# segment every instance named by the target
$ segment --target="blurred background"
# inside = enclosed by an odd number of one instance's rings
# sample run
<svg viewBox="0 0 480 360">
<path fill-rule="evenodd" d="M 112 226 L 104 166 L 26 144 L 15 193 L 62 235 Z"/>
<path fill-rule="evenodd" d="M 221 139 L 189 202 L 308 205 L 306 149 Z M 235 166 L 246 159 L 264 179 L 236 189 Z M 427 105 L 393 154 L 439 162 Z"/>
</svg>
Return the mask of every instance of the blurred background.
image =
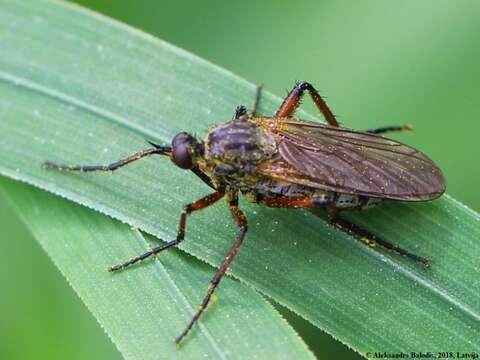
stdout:
<svg viewBox="0 0 480 360">
<path fill-rule="evenodd" d="M 240 2 L 179 0 L 171 1 L 137 0 L 76 0 L 79 4 L 136 27 L 194 53 L 255 83 L 263 83 L 268 91 L 283 96 L 296 80 L 308 80 L 318 88 L 344 126 L 359 129 L 408 123 L 415 126 L 414 134 L 399 134 L 394 137 L 424 151 L 441 166 L 446 176 L 448 193 L 475 210 L 480 210 L 480 169 L 478 139 L 480 128 L 480 49 L 477 42 L 480 31 L 480 3 L 475 0 L 373 1 L 261 1 L 244 0 Z M 0 194 L 0 225 L 2 229 L 0 276 L 2 291 L 0 298 L 0 359 L 83 359 L 87 358 L 118 359 L 118 353 L 91 316 Z M 319 358 L 361 358 L 344 346 L 290 313 L 281 310 Z M 24 347 L 11 346 L 20 338 Z M 15 280 L 8 276 L 13 268 L 15 272 Z M 21 253 L 21 257 L 12 257 L 4 255 Z M 309 100 L 304 105 L 313 111 Z M 212 119 L 213 124 L 226 119 Z"/>
</svg>

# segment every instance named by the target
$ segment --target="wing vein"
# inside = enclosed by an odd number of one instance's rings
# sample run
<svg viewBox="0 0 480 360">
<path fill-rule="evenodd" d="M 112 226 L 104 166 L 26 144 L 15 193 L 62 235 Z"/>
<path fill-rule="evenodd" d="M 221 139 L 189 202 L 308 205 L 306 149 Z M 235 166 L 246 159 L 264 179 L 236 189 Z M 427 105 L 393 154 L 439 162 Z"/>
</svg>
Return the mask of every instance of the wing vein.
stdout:
<svg viewBox="0 0 480 360">
<path fill-rule="evenodd" d="M 430 200 L 442 194 L 445 189 L 444 179 L 440 170 L 427 156 L 415 149 L 396 141 L 378 135 L 346 129 L 336 128 L 324 125 L 287 119 L 261 118 L 258 123 L 267 132 L 275 138 L 278 146 L 278 153 L 262 165 L 260 173 L 276 179 L 309 187 L 344 193 L 401 200 L 418 201 Z"/>
</svg>

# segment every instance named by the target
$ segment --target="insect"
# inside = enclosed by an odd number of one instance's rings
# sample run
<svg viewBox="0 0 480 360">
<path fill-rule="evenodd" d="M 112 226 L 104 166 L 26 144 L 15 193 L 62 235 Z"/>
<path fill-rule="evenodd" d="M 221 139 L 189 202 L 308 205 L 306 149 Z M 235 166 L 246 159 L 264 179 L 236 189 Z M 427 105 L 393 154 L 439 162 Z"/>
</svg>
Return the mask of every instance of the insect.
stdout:
<svg viewBox="0 0 480 360">
<path fill-rule="evenodd" d="M 173 138 L 171 146 L 162 146 L 150 142 L 152 147 L 109 165 L 99 166 L 64 165 L 46 161 L 43 166 L 53 169 L 84 172 L 97 171 L 113 171 L 136 160 L 155 154 L 167 156 L 179 167 L 191 171 L 215 191 L 183 207 L 176 238 L 121 264 L 110 267 L 108 271 L 122 270 L 153 255 L 179 244 L 184 240 L 187 217 L 192 213 L 205 208 L 224 198 L 228 201 L 230 212 L 238 227 L 238 234 L 231 248 L 209 284 L 208 290 L 199 308 L 185 328 L 175 341 L 178 345 L 192 328 L 208 305 L 215 290 L 241 246 L 247 232 L 247 218 L 238 206 L 238 195 L 242 194 L 251 202 L 271 207 L 302 208 L 325 208 L 329 221 L 337 227 L 361 238 L 428 266 L 431 262 L 425 257 L 419 256 L 379 238 L 370 232 L 340 217 L 341 211 L 354 209 L 361 210 L 374 206 L 385 200 L 424 201 L 435 199 L 445 191 L 445 181 L 441 171 L 425 154 L 399 142 L 380 136 L 385 132 L 406 130 L 409 126 L 394 126 L 362 131 L 341 128 L 332 112 L 314 87 L 309 82 L 296 83 L 273 117 L 256 116 L 262 88 L 258 87 L 252 112 L 248 113 L 244 106 L 237 106 L 233 120 L 221 125 L 211 128 L 203 142 L 182 131 Z M 306 91 L 327 120 L 328 125 L 294 119 L 293 116 Z"/>
</svg>

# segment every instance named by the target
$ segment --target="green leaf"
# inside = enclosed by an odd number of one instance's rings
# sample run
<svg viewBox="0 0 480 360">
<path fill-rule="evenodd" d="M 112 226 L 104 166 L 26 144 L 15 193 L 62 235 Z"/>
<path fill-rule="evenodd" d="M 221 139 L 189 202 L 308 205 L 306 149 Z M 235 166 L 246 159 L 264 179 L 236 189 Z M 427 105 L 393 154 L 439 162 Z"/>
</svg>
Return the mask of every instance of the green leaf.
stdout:
<svg viewBox="0 0 480 360">
<path fill-rule="evenodd" d="M 80 297 L 94 315 L 126 359 L 145 359 L 186 357 L 193 358 L 200 356 L 211 358 L 265 358 L 269 356 L 287 359 L 297 356 L 304 358 L 314 358 L 305 345 L 286 322 L 256 291 L 230 278 L 225 278 L 218 293 L 222 306 L 212 305 L 199 326 L 194 328 L 191 335 L 178 351 L 173 340 L 191 318 L 213 274 L 212 268 L 176 250 L 170 251 L 153 263 L 140 266 L 134 272 L 111 274 L 106 271 L 106 264 L 113 264 L 126 259 L 133 253 L 140 253 L 151 244 L 141 232 L 73 203 L 26 185 L 2 178 L 0 184 L 17 207 L 29 228 Z"/>
<path fill-rule="evenodd" d="M 176 168 L 165 158 L 148 158 L 111 174 L 72 174 L 41 170 L 40 163 L 46 159 L 71 163 L 108 163 L 146 147 L 144 137 L 166 144 L 180 129 L 204 135 L 210 125 L 227 121 L 239 103 L 250 104 L 254 95 L 254 85 L 177 48 L 113 21 L 70 5 L 47 1 L 4 3 L 0 8 L 0 31 L 2 42 L 0 61 L 0 173 L 50 191 L 109 215 L 165 240 L 174 238 L 181 205 L 197 199 L 209 192 L 208 188 L 191 174 Z M 373 230 L 385 239 L 433 259 L 433 268 L 427 270 L 402 258 L 363 245 L 350 236 L 338 231 L 310 212 L 286 209 L 271 209 L 240 203 L 251 223 L 245 244 L 231 267 L 232 275 L 279 302 L 364 355 L 373 351 L 434 351 L 441 349 L 475 350 L 480 346 L 479 220 L 480 216 L 446 195 L 434 202 L 418 204 L 392 203 L 368 212 L 350 216 L 358 223 Z M 191 217 L 181 249 L 217 267 L 234 238 L 236 230 L 224 205 L 217 205 Z M 281 100 L 265 92 L 261 111 L 270 115 Z M 301 111 L 301 117 L 312 117 Z"/>
</svg>

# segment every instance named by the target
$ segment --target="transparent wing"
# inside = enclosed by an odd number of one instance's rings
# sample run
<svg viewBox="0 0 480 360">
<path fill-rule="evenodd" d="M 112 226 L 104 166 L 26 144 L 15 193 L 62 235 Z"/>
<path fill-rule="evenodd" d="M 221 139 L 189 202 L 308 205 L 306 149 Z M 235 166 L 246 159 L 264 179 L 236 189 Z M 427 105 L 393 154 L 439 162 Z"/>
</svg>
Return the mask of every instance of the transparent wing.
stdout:
<svg viewBox="0 0 480 360">
<path fill-rule="evenodd" d="M 445 182 L 441 170 L 423 153 L 399 142 L 369 133 L 290 119 L 260 118 L 251 120 L 262 126 L 264 130 L 274 136 L 277 141 L 278 150 L 274 157 L 260 166 L 261 174 L 283 181 L 300 184 L 315 188 L 367 196 L 413 201 L 421 201 L 433 199 L 441 195 L 445 190 Z"/>
</svg>

